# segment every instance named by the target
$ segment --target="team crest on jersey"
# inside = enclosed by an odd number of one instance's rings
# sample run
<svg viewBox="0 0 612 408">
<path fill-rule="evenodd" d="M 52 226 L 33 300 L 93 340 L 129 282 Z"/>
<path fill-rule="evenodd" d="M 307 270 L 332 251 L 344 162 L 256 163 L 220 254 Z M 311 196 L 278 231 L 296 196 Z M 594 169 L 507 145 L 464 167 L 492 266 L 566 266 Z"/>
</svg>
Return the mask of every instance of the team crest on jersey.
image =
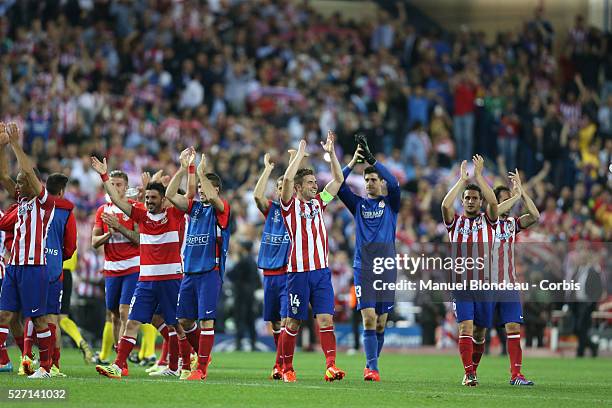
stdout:
<svg viewBox="0 0 612 408">
<path fill-rule="evenodd" d="M 281 214 L 279 209 L 275 209 L 273 217 L 273 223 L 282 222 Z"/>
<path fill-rule="evenodd" d="M 20 205 L 18 208 L 18 213 L 20 216 L 25 214 L 33 210 L 33 203 L 29 202 L 26 204 Z"/>
<path fill-rule="evenodd" d="M 379 200 L 378 207 L 381 208 L 385 208 L 385 203 L 382 199 L 380 202 Z"/>
<path fill-rule="evenodd" d="M 513 232 L 515 228 L 514 225 L 514 223 L 510 220 L 509 219 L 506 223 L 506 231 L 511 232 Z"/>
<path fill-rule="evenodd" d="M 298 312 L 298 308 L 294 306 L 292 308 L 292 314 L 296 315 Z"/>
</svg>

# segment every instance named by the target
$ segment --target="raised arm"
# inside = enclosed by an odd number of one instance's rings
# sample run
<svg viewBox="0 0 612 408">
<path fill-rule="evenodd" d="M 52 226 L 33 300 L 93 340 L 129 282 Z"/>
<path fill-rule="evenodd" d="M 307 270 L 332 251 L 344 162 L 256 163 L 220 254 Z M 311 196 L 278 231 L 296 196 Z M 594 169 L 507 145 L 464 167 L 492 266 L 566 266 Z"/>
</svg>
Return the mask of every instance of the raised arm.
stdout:
<svg viewBox="0 0 612 408">
<path fill-rule="evenodd" d="M 321 144 L 326 153 L 330 154 L 330 161 L 331 171 L 333 179 L 325 186 L 324 190 L 332 196 L 336 196 L 344 180 L 342 169 L 336 155 L 334 146 L 335 136 L 332 130 L 328 130 L 326 143 L 321 142 Z"/>
<path fill-rule="evenodd" d="M 455 184 L 446 195 L 443 200 L 441 206 L 442 213 L 444 222 L 448 225 L 452 223 L 454 219 L 455 215 L 454 204 L 457 197 L 461 191 L 467 183 L 469 179 L 469 175 L 467 169 L 467 163 L 464 159 L 461 164 L 460 171 L 460 177 Z"/>
<path fill-rule="evenodd" d="M 387 187 L 389 201 L 395 212 L 399 211 L 401 203 L 401 192 L 399 182 L 395 176 L 381 163 L 377 161 L 374 166 L 383 179 L 386 183 Z"/>
<path fill-rule="evenodd" d="M 91 158 L 92 162 L 92 168 L 101 175 L 102 180 L 105 190 L 109 195 L 112 202 L 127 215 L 131 217 L 132 210 L 132 206 L 128 201 L 122 200 L 119 194 L 109 180 L 106 158 L 105 157 L 101 163 L 96 157 L 92 156 Z"/>
<path fill-rule="evenodd" d="M 301 140 L 296 154 L 290 162 L 284 174 L 281 197 L 281 202 L 289 202 L 293 195 L 294 183 L 294 178 L 304 157 L 306 156 L 306 140 Z"/>
<path fill-rule="evenodd" d="M 498 219 L 498 204 L 493 190 L 490 186 L 486 181 L 482 173 L 484 166 L 484 160 L 481 155 L 476 154 L 473 158 L 473 162 L 475 167 L 475 180 L 477 184 L 481 189 L 484 199 L 488 205 L 486 210 L 488 215 L 490 219 L 494 221 Z"/>
<path fill-rule="evenodd" d="M 197 172 L 202 188 L 206 197 L 216 210 L 223 212 L 225 211 L 225 206 L 223 200 L 222 201 L 218 194 L 217 188 L 213 186 L 209 179 L 206 176 L 205 170 L 206 168 L 206 158 L 205 154 L 202 154 L 201 160 L 197 168 Z"/>
<path fill-rule="evenodd" d="M 40 181 L 36 175 L 31 161 L 19 144 L 19 129 L 15 123 L 8 123 L 8 133 L 11 146 L 16 156 L 20 168 L 26 176 L 27 180 L 29 184 L 39 195 L 43 189 L 43 187 Z"/>
<path fill-rule="evenodd" d="M 185 197 L 188 199 L 194 199 L 196 195 L 197 184 L 197 180 L 195 164 L 195 149 L 193 155 L 194 160 L 189 164 L 187 174 L 187 191 Z"/>
<path fill-rule="evenodd" d="M 531 198 L 522 186 L 519 174 L 516 168 L 514 173 L 510 173 L 510 178 L 518 191 L 520 192 L 520 196 L 525 204 L 527 210 L 527 214 L 522 215 L 519 219 L 521 228 L 527 228 L 536 223 L 539 219 L 540 214 L 535 204 Z"/>
<path fill-rule="evenodd" d="M 11 197 L 15 197 L 15 184 L 14 180 L 10 176 L 10 172 L 8 162 L 6 149 L 2 145 L 0 148 L 0 183 L 5 189 Z"/>
<path fill-rule="evenodd" d="M 181 211 L 187 211 L 189 204 L 189 199 L 185 196 L 178 193 L 178 189 L 182 181 L 184 174 L 187 173 L 189 166 L 192 165 L 195 159 L 195 152 L 192 147 L 182 150 L 179 160 L 180 160 L 180 168 L 171 180 L 166 191 L 166 198 Z"/>
<path fill-rule="evenodd" d="M 270 162 L 269 152 L 264 155 L 264 169 L 259 178 L 256 184 L 254 191 L 254 199 L 258 208 L 261 212 L 265 214 L 268 210 L 269 206 L 268 201 L 265 197 L 265 190 L 271 173 L 274 168 L 274 163 Z"/>
</svg>

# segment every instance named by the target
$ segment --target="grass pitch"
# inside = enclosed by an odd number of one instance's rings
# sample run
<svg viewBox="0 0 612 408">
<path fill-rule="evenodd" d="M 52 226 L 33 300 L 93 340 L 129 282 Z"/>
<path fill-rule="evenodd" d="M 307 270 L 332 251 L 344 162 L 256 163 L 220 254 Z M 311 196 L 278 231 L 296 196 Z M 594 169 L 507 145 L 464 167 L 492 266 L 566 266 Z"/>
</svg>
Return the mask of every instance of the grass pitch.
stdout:
<svg viewBox="0 0 612 408">
<path fill-rule="evenodd" d="M 163 407 L 268 407 L 279 406 L 292 407 L 402 407 L 406 406 L 491 407 L 587 407 L 612 406 L 612 360 L 603 358 L 597 360 L 587 359 L 525 358 L 524 373 L 537 384 L 533 387 L 513 387 L 508 384 L 508 360 L 504 357 L 484 356 L 479 369 L 480 387 L 470 388 L 461 386 L 462 372 L 459 356 L 382 354 L 380 361 L 382 383 L 365 383 L 362 378 L 364 358 L 361 354 L 350 356 L 340 353 L 336 364 L 347 372 L 346 380 L 332 383 L 323 382 L 324 358 L 322 353 L 297 353 L 294 362 L 298 378 L 296 384 L 286 384 L 268 379 L 274 358 L 273 353 L 215 353 L 206 382 L 188 382 L 175 379 L 149 377 L 141 367 L 130 366 L 130 377 L 119 380 L 111 380 L 97 374 L 93 365 L 85 365 L 79 352 L 73 349 L 65 349 L 62 353 L 62 370 L 69 377 L 46 380 L 31 380 L 17 376 L 16 372 L 0 374 L 0 389 L 5 398 L 7 389 L 40 388 L 67 389 L 67 401 L 47 400 L 43 402 L 12 401 L 2 400 L 0 406 L 13 407 L 102 407 L 106 408 L 158 406 Z M 10 354 L 13 362 L 19 361 L 13 347 Z"/>
</svg>

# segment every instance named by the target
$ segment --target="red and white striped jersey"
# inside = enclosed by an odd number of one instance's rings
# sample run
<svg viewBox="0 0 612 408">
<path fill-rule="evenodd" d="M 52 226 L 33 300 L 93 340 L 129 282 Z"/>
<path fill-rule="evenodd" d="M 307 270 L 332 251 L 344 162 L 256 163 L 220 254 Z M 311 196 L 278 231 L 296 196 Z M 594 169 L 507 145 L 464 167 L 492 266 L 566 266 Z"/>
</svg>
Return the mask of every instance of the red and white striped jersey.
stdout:
<svg viewBox="0 0 612 408">
<path fill-rule="evenodd" d="M 0 279 L 3 279 L 5 274 L 5 268 L 4 255 L 5 249 L 4 245 L 6 236 L 6 234 L 4 231 L 0 231 Z M 2 217 L 6 214 L 4 212 L 0 210 L 0 217 Z"/>
<path fill-rule="evenodd" d="M 484 259 L 484 270 L 479 268 L 477 276 L 473 272 L 477 269 L 467 268 L 465 279 L 470 280 L 475 280 L 488 281 L 490 270 L 491 249 L 498 220 L 490 220 L 484 211 L 471 218 L 464 215 L 459 215 L 455 214 L 453 221 L 449 224 L 445 224 L 448 231 L 450 241 L 452 246 L 451 255 L 453 259 L 464 258 L 471 258 L 475 262 L 477 258 Z"/>
<path fill-rule="evenodd" d="M 140 281 L 147 281 L 181 279 L 182 275 L 182 268 L 181 249 L 182 241 L 181 236 L 185 227 L 185 212 L 173 207 L 167 208 L 159 214 L 152 214 L 139 207 L 132 207 L 131 218 L 139 225 L 140 241 Z"/>
<path fill-rule="evenodd" d="M 32 199 L 22 198 L 18 198 L 17 217 L 14 230 L 14 239 L 11 251 L 11 265 L 46 265 L 46 260 L 45 253 L 48 228 L 53 218 L 55 206 L 55 200 L 44 187 L 38 196 Z"/>
<path fill-rule="evenodd" d="M 492 257 L 492 269 L 491 282 L 500 282 L 512 283 L 517 282 L 516 270 L 515 267 L 514 244 L 516 241 L 516 234 L 523 230 L 520 224 L 520 220 L 514 217 L 509 217 L 499 221 L 496 229 Z"/>
<path fill-rule="evenodd" d="M 328 241 L 327 234 L 323 218 L 323 212 L 327 205 L 322 199 L 319 192 L 312 200 L 305 202 L 294 196 L 286 203 L 281 201 L 281 212 L 283 219 L 291 240 L 291 244 L 287 272 L 306 272 L 328 267 Z"/>
<path fill-rule="evenodd" d="M 140 253 L 139 246 L 133 243 L 121 233 L 115 232 L 104 245 L 104 253 L 105 257 L 103 271 L 105 276 L 123 276 L 139 272 L 140 264 Z M 95 218 L 95 227 L 102 228 L 103 233 L 107 233 L 109 229 L 107 224 L 101 219 L 103 213 L 116 216 L 120 224 L 130 230 L 134 230 L 134 221 L 125 214 L 125 213 L 112 203 L 106 203 L 98 208 Z M 132 204 L 135 203 L 131 200 L 127 200 Z"/>
</svg>

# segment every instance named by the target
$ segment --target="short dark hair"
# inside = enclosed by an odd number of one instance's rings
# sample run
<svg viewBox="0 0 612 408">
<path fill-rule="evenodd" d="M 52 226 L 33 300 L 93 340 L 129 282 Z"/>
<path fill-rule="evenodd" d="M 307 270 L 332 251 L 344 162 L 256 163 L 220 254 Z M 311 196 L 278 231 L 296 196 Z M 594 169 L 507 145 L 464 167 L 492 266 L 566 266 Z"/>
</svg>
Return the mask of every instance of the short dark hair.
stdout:
<svg viewBox="0 0 612 408">
<path fill-rule="evenodd" d="M 501 193 L 505 191 L 506 192 L 511 193 L 511 191 L 507 186 L 502 185 L 498 186 L 494 189 L 494 193 L 499 204 L 499 197 Z"/>
<path fill-rule="evenodd" d="M 53 195 L 59 195 L 62 190 L 65 190 L 67 184 L 69 180 L 67 176 L 61 173 L 54 173 L 49 175 L 46 182 L 46 187 L 49 193 Z"/>
<path fill-rule="evenodd" d="M 380 174 L 377 169 L 373 166 L 368 166 L 364 169 L 363 173 L 364 177 L 368 174 L 376 174 L 380 180 L 381 177 Z"/>
<path fill-rule="evenodd" d="M 465 186 L 464 193 L 469 190 L 476 191 L 479 193 L 479 197 L 482 198 L 482 191 L 480 187 L 478 185 L 470 183 Z"/>
<path fill-rule="evenodd" d="M 120 170 L 114 170 L 109 173 L 109 177 L 112 178 L 120 178 L 124 179 L 127 184 L 128 182 L 128 175 L 124 172 Z"/>
<path fill-rule="evenodd" d="M 206 173 L 205 176 L 211 183 L 214 187 L 218 187 L 220 191 L 222 187 L 222 183 L 220 177 L 215 173 L 211 173 Z"/>
<path fill-rule="evenodd" d="M 162 183 L 158 182 L 151 182 L 147 184 L 146 189 L 147 190 L 155 190 L 159 192 L 163 198 L 164 195 L 165 197 L 166 188 Z"/>
<path fill-rule="evenodd" d="M 310 175 L 314 175 L 314 170 L 313 170 L 309 168 L 302 168 L 297 171 L 297 172 L 294 178 L 294 184 L 299 184 L 301 185 L 305 176 Z"/>
</svg>

